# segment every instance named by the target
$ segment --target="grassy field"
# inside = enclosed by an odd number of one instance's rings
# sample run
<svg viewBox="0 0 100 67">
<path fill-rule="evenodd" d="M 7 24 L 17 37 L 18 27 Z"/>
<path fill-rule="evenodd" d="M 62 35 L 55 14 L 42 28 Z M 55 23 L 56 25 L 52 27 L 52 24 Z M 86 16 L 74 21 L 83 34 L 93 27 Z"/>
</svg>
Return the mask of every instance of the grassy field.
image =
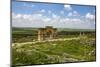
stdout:
<svg viewBox="0 0 100 67">
<path fill-rule="evenodd" d="M 19 29 L 16 28 L 12 29 L 12 38 L 13 44 L 15 44 L 15 45 L 16 46 L 12 46 L 12 64 L 15 65 L 26 65 L 35 64 L 33 65 L 38 64 L 46 64 L 61 63 L 74 62 L 89 61 L 93 61 L 97 60 L 95 58 L 96 43 L 95 42 L 95 35 L 91 34 L 85 35 L 85 34 L 80 36 L 78 35 L 67 35 L 61 36 L 57 39 L 62 39 L 61 41 L 57 40 L 52 41 L 36 42 L 37 40 L 37 29 Z M 27 42 L 35 42 L 30 44 L 26 43 L 25 45 L 21 45 L 20 43 L 24 43 Z M 15 43 L 19 43 L 18 44 L 19 45 L 21 46 L 18 46 Z M 63 39 L 65 38 L 66 40 Z M 70 39 L 73 38 L 75 39 Z"/>
</svg>

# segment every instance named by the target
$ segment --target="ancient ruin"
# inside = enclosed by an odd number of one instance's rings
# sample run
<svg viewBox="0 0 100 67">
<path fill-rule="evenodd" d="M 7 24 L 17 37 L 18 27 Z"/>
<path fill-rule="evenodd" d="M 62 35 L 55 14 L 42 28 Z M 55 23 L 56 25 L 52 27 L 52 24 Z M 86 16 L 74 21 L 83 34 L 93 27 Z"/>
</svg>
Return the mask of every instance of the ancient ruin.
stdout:
<svg viewBox="0 0 100 67">
<path fill-rule="evenodd" d="M 57 28 L 53 28 L 52 26 L 47 26 L 44 28 L 39 28 L 38 31 L 38 38 L 39 42 L 41 40 L 48 40 L 53 39 L 57 37 Z"/>
</svg>

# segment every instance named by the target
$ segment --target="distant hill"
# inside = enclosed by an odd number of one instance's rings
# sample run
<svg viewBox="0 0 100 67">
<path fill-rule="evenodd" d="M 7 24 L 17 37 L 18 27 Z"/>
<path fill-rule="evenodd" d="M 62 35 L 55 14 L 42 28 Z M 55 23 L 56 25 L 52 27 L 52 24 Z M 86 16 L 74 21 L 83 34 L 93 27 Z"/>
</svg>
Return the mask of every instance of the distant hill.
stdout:
<svg viewBox="0 0 100 67">
<path fill-rule="evenodd" d="M 78 29 L 66 28 L 57 28 L 58 31 L 94 31 L 95 33 L 95 29 Z M 22 31 L 26 30 L 24 31 L 29 30 L 27 31 L 31 30 L 30 31 L 34 30 L 38 30 L 38 28 L 26 27 L 13 27 L 12 30 L 17 30 L 21 31 L 24 30 Z"/>
<path fill-rule="evenodd" d="M 12 30 L 37 30 L 37 28 L 27 27 L 12 27 Z"/>
<path fill-rule="evenodd" d="M 58 31 L 95 31 L 95 29 L 78 29 L 66 28 L 58 28 Z"/>
</svg>

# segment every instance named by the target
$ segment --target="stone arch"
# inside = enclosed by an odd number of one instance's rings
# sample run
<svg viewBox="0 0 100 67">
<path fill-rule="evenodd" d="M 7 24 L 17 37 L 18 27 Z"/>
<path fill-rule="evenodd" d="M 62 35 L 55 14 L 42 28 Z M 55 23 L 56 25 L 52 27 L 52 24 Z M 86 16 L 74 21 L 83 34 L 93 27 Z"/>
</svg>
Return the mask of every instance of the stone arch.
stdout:
<svg viewBox="0 0 100 67">
<path fill-rule="evenodd" d="M 50 26 L 45 27 L 47 28 L 39 28 L 38 33 L 38 40 L 46 40 L 55 38 L 57 33 L 57 29 Z"/>
<path fill-rule="evenodd" d="M 53 33 L 54 33 L 53 29 L 48 29 L 46 30 L 46 34 L 47 38 L 46 36 L 47 39 L 52 39 L 53 37 Z"/>
</svg>

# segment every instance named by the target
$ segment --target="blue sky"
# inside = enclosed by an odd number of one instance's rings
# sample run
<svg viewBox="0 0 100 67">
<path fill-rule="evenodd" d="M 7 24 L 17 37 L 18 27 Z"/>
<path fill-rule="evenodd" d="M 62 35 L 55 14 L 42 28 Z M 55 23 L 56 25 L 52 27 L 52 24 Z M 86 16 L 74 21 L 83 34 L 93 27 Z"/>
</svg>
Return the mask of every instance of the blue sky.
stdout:
<svg viewBox="0 0 100 67">
<path fill-rule="evenodd" d="M 95 6 L 87 6 L 77 5 L 61 4 L 48 3 L 44 3 L 28 2 L 19 2 L 13 1 L 12 4 L 12 25 L 15 27 L 38 27 L 53 26 L 59 28 L 80 28 L 84 29 L 82 28 L 91 29 L 95 29 Z"/>
</svg>

